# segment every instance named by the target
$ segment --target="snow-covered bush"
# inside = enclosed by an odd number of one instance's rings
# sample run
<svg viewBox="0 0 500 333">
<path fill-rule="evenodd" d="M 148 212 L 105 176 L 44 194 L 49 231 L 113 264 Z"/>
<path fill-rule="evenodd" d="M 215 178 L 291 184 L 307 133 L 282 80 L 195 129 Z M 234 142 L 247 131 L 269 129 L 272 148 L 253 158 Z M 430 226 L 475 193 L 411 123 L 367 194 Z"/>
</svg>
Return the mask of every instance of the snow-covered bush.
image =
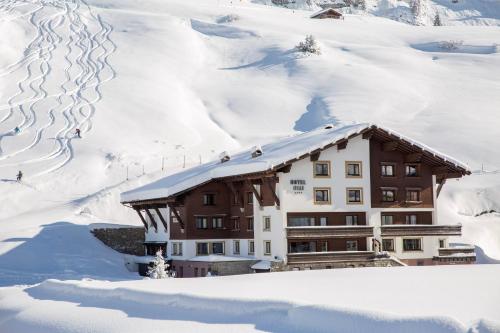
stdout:
<svg viewBox="0 0 500 333">
<path fill-rule="evenodd" d="M 304 53 L 319 54 L 321 53 L 320 48 L 317 43 L 315 39 L 312 35 L 307 35 L 304 41 L 301 41 L 296 47 L 297 50 Z"/>
<path fill-rule="evenodd" d="M 161 249 L 160 250 L 156 252 L 155 260 L 153 261 L 153 265 L 148 271 L 147 275 L 152 279 L 163 279 L 167 277 L 166 268 L 169 266 L 165 263 Z"/>
<path fill-rule="evenodd" d="M 448 41 L 442 41 L 439 43 L 439 47 L 444 50 L 447 51 L 453 51 L 458 49 L 463 45 L 463 41 L 461 40 L 450 40 Z"/>
<path fill-rule="evenodd" d="M 237 21 L 241 18 L 236 14 L 230 14 L 222 16 L 218 18 L 217 18 L 216 22 L 220 24 L 226 23 L 230 23 L 236 21 Z"/>
</svg>

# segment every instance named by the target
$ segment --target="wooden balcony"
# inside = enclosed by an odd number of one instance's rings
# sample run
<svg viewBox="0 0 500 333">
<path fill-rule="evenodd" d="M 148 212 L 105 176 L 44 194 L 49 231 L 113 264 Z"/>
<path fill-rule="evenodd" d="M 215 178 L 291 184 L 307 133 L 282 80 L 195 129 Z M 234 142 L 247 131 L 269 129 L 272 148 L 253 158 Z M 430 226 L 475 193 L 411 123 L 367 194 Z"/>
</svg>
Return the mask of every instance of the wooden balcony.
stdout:
<svg viewBox="0 0 500 333">
<path fill-rule="evenodd" d="M 385 225 L 381 227 L 381 233 L 382 237 L 389 236 L 461 236 L 461 225 Z"/>
<path fill-rule="evenodd" d="M 287 239 L 310 239 L 333 238 L 340 238 L 363 237 L 373 237 L 373 226 L 359 225 L 357 226 L 318 226 L 296 227 L 287 227 Z"/>
<path fill-rule="evenodd" d="M 288 253 L 287 257 L 287 261 L 288 265 L 299 264 L 324 263 L 341 262 L 364 262 L 373 260 L 375 257 L 375 252 L 371 251 L 336 251 L 334 252 L 312 252 L 292 253 Z"/>
<path fill-rule="evenodd" d="M 475 248 L 472 246 L 462 246 L 460 247 L 440 248 L 438 249 L 439 255 L 440 256 L 444 256 L 463 255 L 469 255 L 475 256 Z"/>
</svg>

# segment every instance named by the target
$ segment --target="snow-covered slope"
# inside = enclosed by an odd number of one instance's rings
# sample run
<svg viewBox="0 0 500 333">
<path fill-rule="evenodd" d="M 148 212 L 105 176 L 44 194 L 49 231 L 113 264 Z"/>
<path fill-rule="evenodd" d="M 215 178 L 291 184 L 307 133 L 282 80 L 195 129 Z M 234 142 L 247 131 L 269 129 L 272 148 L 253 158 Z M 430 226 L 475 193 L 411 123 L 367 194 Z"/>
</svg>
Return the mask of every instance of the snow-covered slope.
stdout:
<svg viewBox="0 0 500 333">
<path fill-rule="evenodd" d="M 500 0 L 273 0 L 252 0 L 257 3 L 294 9 L 317 11 L 329 6 L 334 6 L 341 12 L 350 14 L 371 15 L 388 18 L 394 20 L 410 24 L 423 25 L 434 25 L 436 16 L 439 15 L 441 25 L 494 26 L 500 26 Z"/>
<path fill-rule="evenodd" d="M 65 278 L 131 279 L 121 264 L 122 257 L 100 245 L 88 232 L 92 223 L 140 224 L 135 214 L 119 204 L 119 193 L 155 180 L 168 173 L 215 158 L 222 150 L 234 151 L 328 123 L 372 122 L 394 129 L 467 163 L 473 169 L 500 170 L 498 107 L 500 103 L 500 28 L 496 26 L 413 26 L 370 15 L 346 15 L 345 20 L 310 20 L 310 12 L 256 4 L 249 1 L 211 0 L 140 0 L 41 1 L 8 0 L 0 2 L 0 281 L 2 285 L 32 284 L 50 277 Z M 456 242 L 471 242 L 481 247 L 489 257 L 500 259 L 500 239 L 491 231 L 498 229 L 500 218 L 493 213 L 474 217 L 486 207 L 498 207 L 499 174 L 493 173 L 446 184 L 439 210 L 444 223 L 464 222 L 464 237 Z M 314 34 L 321 48 L 321 55 L 307 56 L 295 52 L 294 46 L 308 34 Z M 454 49 L 443 48 L 443 41 L 464 41 Z M 25 174 L 21 184 L 14 181 L 19 169 Z M 75 136 L 76 128 L 82 129 L 82 139 Z M 455 20 L 469 22 L 462 13 Z M 478 17 L 489 16 L 479 9 Z"/>
<path fill-rule="evenodd" d="M 500 332 L 500 317 L 497 300 L 500 296 L 499 265 L 479 265 L 471 266 L 375 268 L 290 272 L 211 278 L 152 280 L 130 282 L 72 281 L 49 280 L 35 286 L 26 288 L 4 288 L 0 293 L 0 330 L 8 332 L 40 333 L 49 332 L 164 332 L 328 332 L 341 333 L 384 332 L 433 333 Z"/>
</svg>

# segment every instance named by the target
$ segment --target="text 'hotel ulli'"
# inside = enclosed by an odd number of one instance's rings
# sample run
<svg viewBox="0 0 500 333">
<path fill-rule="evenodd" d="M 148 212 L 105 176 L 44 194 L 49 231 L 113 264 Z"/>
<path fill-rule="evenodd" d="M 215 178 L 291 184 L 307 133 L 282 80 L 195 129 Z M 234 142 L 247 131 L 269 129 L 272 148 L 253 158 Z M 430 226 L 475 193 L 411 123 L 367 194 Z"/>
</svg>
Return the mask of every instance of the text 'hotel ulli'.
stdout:
<svg viewBox="0 0 500 333">
<path fill-rule="evenodd" d="M 405 137 L 391 130 L 373 124 L 357 124 L 342 127 L 326 126 L 230 156 L 226 153 L 221 154 L 220 159 L 174 174 L 142 187 L 121 194 L 121 202 L 136 210 L 146 230 L 145 255 L 153 255 L 161 248 L 177 277 L 236 274 L 253 272 L 353 267 L 473 263 L 475 259 L 474 247 L 449 247 L 448 236 L 461 236 L 461 224 L 438 224 L 436 204 L 441 190 L 447 179 L 471 174 L 467 166 L 422 144 Z"/>
</svg>

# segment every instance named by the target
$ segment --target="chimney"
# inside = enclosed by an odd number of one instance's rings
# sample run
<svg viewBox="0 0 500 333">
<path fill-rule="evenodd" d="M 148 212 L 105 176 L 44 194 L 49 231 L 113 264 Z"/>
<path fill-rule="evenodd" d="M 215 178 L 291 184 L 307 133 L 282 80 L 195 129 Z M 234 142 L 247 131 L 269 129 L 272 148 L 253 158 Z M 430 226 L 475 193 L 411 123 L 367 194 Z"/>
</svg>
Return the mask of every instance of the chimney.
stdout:
<svg viewBox="0 0 500 333">
<path fill-rule="evenodd" d="M 263 152 L 261 147 L 259 144 L 258 146 L 254 146 L 251 150 L 252 153 L 251 154 L 252 158 L 255 158 L 262 155 Z"/>
<path fill-rule="evenodd" d="M 223 152 L 219 154 L 219 156 L 221 163 L 222 163 L 226 162 L 230 160 L 230 156 L 228 152 L 227 151 L 223 151 Z"/>
</svg>

